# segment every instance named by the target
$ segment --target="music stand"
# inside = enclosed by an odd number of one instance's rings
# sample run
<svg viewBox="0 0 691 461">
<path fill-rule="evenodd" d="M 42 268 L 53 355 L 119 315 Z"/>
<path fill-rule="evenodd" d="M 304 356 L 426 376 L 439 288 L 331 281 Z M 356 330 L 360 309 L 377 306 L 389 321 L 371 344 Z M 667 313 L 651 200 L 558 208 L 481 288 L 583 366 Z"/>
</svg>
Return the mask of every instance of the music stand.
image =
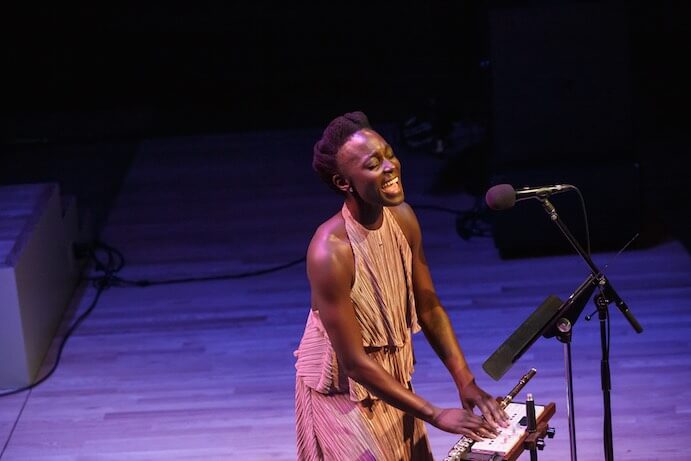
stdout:
<svg viewBox="0 0 691 461">
<path fill-rule="evenodd" d="M 510 368 L 529 348 L 541 335 L 547 338 L 555 337 L 564 344 L 564 351 L 565 373 L 567 396 L 567 411 L 571 456 L 572 461 L 576 460 L 576 441 L 573 390 L 571 345 L 571 330 L 597 286 L 596 279 L 591 273 L 566 301 L 562 302 L 557 296 L 551 295 L 534 311 L 482 365 L 484 370 L 495 380 L 499 380 Z"/>
</svg>

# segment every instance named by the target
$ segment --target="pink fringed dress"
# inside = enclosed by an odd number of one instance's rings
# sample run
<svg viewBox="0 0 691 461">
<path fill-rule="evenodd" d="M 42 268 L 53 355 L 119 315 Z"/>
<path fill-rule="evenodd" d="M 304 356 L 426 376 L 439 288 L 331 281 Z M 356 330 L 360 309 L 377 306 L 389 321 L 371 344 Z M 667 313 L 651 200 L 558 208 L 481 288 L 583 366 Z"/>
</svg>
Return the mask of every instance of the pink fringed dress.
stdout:
<svg viewBox="0 0 691 461">
<path fill-rule="evenodd" d="M 367 389 L 344 374 L 319 317 L 318 306 L 314 306 L 309 314 L 302 339 L 296 352 L 296 420 L 298 460 L 378 461 L 427 460 L 432 458 L 424 423 L 387 404 L 369 393 Z M 356 316 L 360 325 L 364 348 L 369 355 L 404 386 L 409 387 L 413 370 L 412 333 L 419 331 L 412 286 L 411 251 L 408 243 L 391 211 L 384 207 L 383 225 L 378 230 L 368 230 L 355 221 L 344 204 L 342 212 L 355 261 L 355 279 L 350 293 Z"/>
</svg>

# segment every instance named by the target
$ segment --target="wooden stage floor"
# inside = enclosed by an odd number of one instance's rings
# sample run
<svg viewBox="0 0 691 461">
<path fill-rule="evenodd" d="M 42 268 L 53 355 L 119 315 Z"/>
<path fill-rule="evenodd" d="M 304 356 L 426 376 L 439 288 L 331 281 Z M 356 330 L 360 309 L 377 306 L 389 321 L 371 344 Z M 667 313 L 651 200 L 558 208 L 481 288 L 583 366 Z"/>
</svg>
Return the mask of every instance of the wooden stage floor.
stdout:
<svg viewBox="0 0 691 461">
<path fill-rule="evenodd" d="M 107 289 L 94 310 L 68 342 L 55 375 L 34 390 L 0 399 L 0 448 L 2 461 L 295 460 L 293 411 L 294 353 L 310 306 L 304 263 L 280 271 L 237 280 Z M 307 130 L 143 141 L 104 231 L 103 240 L 122 251 L 127 261 L 121 277 L 152 280 L 240 273 L 279 265 L 302 257 L 314 228 L 340 207 L 339 198 L 320 184 L 310 168 L 311 147 L 319 131 Z M 586 267 L 576 255 L 501 261 L 490 238 L 459 239 L 453 214 L 425 209 L 425 204 L 467 210 L 473 199 L 464 194 L 431 195 L 427 191 L 443 164 L 439 158 L 401 153 L 408 201 L 418 209 L 436 287 L 453 321 L 462 346 L 481 385 L 496 395 L 504 395 L 531 366 L 539 371 L 517 400 L 532 392 L 538 403 L 556 402 L 557 412 L 550 422 L 557 432 L 540 455 L 541 460 L 569 460 L 569 439 L 562 344 L 541 338 L 498 383 L 484 374 L 480 365 L 550 293 L 565 299 L 586 276 Z M 646 331 L 637 336 L 615 307 L 611 309 L 612 403 L 615 459 L 629 460 L 688 460 L 686 431 L 691 425 L 691 339 L 691 260 L 682 245 L 672 240 L 647 249 L 593 255 L 597 265 L 609 264 L 608 275 Z M 603 405 L 600 384 L 600 339 L 598 322 L 579 319 L 572 340 L 578 456 L 582 460 L 604 460 L 602 444 Z M 448 376 L 420 334 L 416 339 L 416 391 L 438 405 L 457 405 L 457 398 Z M 436 457 L 441 460 L 458 437 L 429 428 Z M 91 303 L 96 289 L 86 285 L 75 298 L 67 323 Z"/>
</svg>

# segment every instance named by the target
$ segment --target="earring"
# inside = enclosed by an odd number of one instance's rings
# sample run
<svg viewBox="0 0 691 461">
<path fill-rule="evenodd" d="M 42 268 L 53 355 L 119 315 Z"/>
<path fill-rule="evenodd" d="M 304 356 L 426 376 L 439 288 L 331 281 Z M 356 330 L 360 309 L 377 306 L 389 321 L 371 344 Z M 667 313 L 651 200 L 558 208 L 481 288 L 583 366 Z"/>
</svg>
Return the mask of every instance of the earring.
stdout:
<svg viewBox="0 0 691 461">
<path fill-rule="evenodd" d="M 349 187 L 349 192 L 352 193 L 354 192 L 354 190 L 352 186 Z"/>
</svg>

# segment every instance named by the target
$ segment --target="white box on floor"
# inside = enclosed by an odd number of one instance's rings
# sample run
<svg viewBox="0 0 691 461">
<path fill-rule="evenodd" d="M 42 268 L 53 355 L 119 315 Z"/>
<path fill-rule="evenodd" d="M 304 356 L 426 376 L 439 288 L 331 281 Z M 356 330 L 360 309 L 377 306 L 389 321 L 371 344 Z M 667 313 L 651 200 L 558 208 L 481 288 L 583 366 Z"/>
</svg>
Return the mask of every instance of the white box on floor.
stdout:
<svg viewBox="0 0 691 461">
<path fill-rule="evenodd" d="M 14 185 L 0 187 L 0 388 L 14 388 L 24 386 L 33 382 L 59 325 L 66 308 L 78 283 L 81 266 L 73 254 L 73 247 L 80 237 L 75 200 L 62 200 L 58 184 L 43 184 Z"/>
</svg>

